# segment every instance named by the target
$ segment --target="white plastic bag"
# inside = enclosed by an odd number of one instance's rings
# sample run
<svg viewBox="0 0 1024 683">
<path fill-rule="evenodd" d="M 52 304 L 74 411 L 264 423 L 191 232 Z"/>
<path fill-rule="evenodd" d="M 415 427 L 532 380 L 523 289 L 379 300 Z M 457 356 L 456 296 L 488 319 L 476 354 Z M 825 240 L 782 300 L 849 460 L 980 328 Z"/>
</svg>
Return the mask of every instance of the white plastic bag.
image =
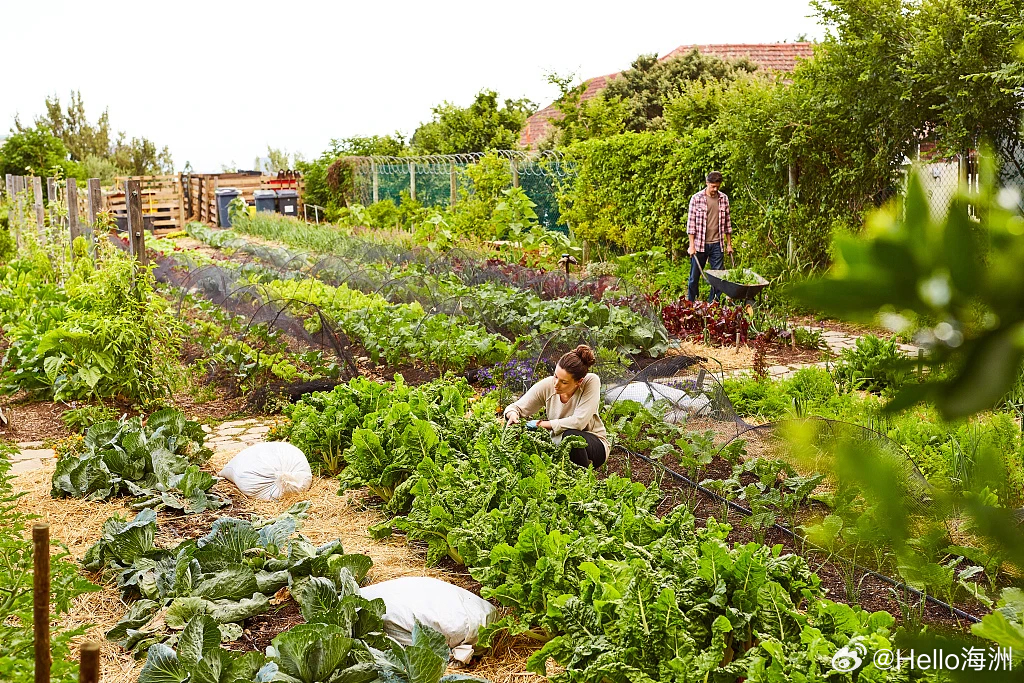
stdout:
<svg viewBox="0 0 1024 683">
<path fill-rule="evenodd" d="M 668 422 L 684 422 L 687 415 L 703 416 L 711 414 L 711 401 L 705 394 L 701 393 L 694 394 L 668 385 L 654 382 L 632 382 L 627 384 L 609 388 L 605 394 L 605 401 L 609 403 L 626 400 L 632 400 L 648 407 L 660 400 L 665 400 L 669 402 L 670 408 L 665 418 Z"/>
<path fill-rule="evenodd" d="M 405 646 L 411 645 L 411 634 L 417 620 L 423 625 L 431 627 L 444 635 L 455 659 L 467 664 L 473 655 L 473 645 L 477 642 L 479 630 L 495 619 L 496 612 L 494 606 L 467 590 L 440 580 L 428 577 L 403 577 L 360 588 L 360 594 L 366 599 L 382 598 L 385 603 L 384 625 L 386 634 Z"/>
<path fill-rule="evenodd" d="M 299 448 L 284 442 L 262 442 L 246 448 L 236 455 L 221 471 L 218 476 L 223 477 L 233 482 L 245 495 L 266 500 L 272 500 L 308 489 L 312 482 L 311 468 L 305 456 Z"/>
</svg>

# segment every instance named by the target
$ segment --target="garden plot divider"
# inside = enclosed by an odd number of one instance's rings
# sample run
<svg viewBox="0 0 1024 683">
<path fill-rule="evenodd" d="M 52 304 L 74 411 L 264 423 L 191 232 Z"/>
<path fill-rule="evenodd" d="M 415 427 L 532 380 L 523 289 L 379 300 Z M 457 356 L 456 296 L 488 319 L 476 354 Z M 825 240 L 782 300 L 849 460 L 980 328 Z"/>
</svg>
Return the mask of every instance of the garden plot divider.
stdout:
<svg viewBox="0 0 1024 683">
<path fill-rule="evenodd" d="M 48 225 L 52 232 L 65 228 L 69 231 L 69 243 L 81 235 L 92 241 L 99 215 L 105 208 L 99 178 L 90 178 L 80 190 L 76 178 L 68 178 L 63 183 L 54 178 L 46 178 L 47 195 L 46 199 L 48 210 L 44 208 L 42 192 L 43 179 L 38 177 L 21 176 L 6 174 L 4 188 L 6 196 L 10 201 L 8 212 L 8 225 L 18 249 L 22 248 L 22 237 L 29 229 L 41 235 Z"/>
</svg>

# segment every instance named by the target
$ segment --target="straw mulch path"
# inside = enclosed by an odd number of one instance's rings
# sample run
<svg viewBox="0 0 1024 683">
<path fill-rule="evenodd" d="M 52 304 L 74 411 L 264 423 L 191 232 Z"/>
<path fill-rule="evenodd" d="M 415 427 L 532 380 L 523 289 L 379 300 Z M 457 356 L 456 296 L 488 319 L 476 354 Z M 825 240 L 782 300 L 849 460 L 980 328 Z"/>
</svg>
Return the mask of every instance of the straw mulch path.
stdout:
<svg viewBox="0 0 1024 683">
<path fill-rule="evenodd" d="M 244 498 L 230 482 L 222 481 L 215 485 L 214 491 L 232 500 L 231 506 L 221 511 L 185 518 L 159 514 L 157 544 L 165 547 L 174 545 L 182 538 L 205 534 L 216 517 L 226 515 L 245 518 L 253 514 L 268 518 L 278 515 L 300 499 L 311 501 L 307 517 L 300 531 L 317 545 L 339 537 L 346 551 L 366 554 L 375 561 L 366 581 L 374 583 L 408 575 L 431 576 L 471 589 L 475 584 L 467 572 L 427 568 L 423 549 L 409 545 L 401 538 L 374 540 L 367 533 L 367 527 L 383 520 L 367 494 L 358 491 L 339 498 L 336 481 L 318 477 L 304 494 L 279 501 L 259 501 Z M 65 544 L 75 560 L 81 560 L 86 550 L 98 539 L 103 522 L 115 514 L 130 518 L 135 514 L 122 501 L 92 502 L 74 499 L 54 499 L 49 496 L 54 463 L 49 461 L 42 468 L 20 474 L 12 480 L 15 491 L 24 491 L 23 504 L 50 524 L 51 538 Z M 135 660 L 116 645 L 104 640 L 103 634 L 118 621 L 127 609 L 115 587 L 105 585 L 100 591 L 80 596 L 60 626 L 92 625 L 84 640 L 96 640 L 102 643 L 101 667 L 103 683 L 135 683 L 144 662 Z M 497 644 L 490 656 L 483 657 L 470 666 L 451 670 L 487 678 L 497 683 L 545 681 L 542 677 L 525 672 L 525 662 L 537 646 L 524 638 Z M 227 449 L 214 455 L 207 469 L 216 473 L 238 450 Z"/>
</svg>

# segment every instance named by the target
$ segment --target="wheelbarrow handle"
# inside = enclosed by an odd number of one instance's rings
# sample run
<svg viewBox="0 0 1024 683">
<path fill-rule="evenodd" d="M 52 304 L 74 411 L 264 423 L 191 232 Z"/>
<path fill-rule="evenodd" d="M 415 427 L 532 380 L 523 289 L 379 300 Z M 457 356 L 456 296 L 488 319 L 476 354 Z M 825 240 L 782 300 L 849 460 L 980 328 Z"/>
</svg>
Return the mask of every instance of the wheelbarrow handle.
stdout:
<svg viewBox="0 0 1024 683">
<path fill-rule="evenodd" d="M 704 271 L 702 267 L 696 254 L 692 254 L 690 257 L 691 261 L 695 262 L 697 265 L 702 278 L 705 276 Z"/>
</svg>

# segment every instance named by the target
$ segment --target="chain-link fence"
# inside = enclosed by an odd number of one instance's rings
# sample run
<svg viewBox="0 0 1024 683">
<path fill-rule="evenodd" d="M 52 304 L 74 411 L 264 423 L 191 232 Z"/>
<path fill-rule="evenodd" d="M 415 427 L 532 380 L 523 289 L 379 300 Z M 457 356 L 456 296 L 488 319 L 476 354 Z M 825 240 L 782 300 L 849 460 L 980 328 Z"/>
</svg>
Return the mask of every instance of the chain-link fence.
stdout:
<svg viewBox="0 0 1024 683">
<path fill-rule="evenodd" d="M 427 207 L 449 206 L 458 201 L 459 197 L 474 190 L 467 168 L 479 162 L 485 155 L 481 153 L 399 157 L 372 156 L 347 158 L 354 168 L 355 192 L 365 206 L 388 198 L 398 205 L 404 193 Z M 563 160 L 558 152 L 526 152 L 511 150 L 496 150 L 488 153 L 508 162 L 512 186 L 520 187 L 535 204 L 539 223 L 548 229 L 567 232 L 568 226 L 561 220 L 556 194 L 558 180 L 576 174 L 573 165 Z"/>
</svg>

